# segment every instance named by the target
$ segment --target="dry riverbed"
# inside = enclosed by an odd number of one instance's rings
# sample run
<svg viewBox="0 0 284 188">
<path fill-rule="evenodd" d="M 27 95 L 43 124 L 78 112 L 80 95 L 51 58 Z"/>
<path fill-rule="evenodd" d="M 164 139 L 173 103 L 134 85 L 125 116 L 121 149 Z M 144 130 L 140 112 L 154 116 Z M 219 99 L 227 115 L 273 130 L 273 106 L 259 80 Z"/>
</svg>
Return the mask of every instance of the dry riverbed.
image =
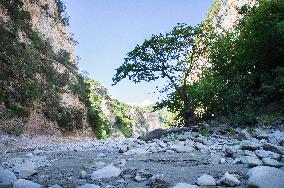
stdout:
<svg viewBox="0 0 284 188">
<path fill-rule="evenodd" d="M 283 167 L 284 157 L 284 133 L 280 131 L 268 131 L 260 130 L 255 134 L 250 134 L 245 130 L 241 130 L 235 138 L 214 134 L 209 137 L 205 137 L 196 132 L 186 131 L 179 133 L 173 133 L 164 137 L 146 142 L 139 139 L 133 139 L 98 141 L 88 141 L 70 144 L 52 144 L 42 147 L 36 147 L 10 152 L 0 155 L 0 187 L 30 188 L 37 187 L 51 187 L 110 188 L 114 187 L 123 188 L 154 187 L 158 188 L 169 187 L 181 188 L 200 187 L 246 187 L 251 186 L 268 188 L 284 188 L 284 171 Z"/>
</svg>

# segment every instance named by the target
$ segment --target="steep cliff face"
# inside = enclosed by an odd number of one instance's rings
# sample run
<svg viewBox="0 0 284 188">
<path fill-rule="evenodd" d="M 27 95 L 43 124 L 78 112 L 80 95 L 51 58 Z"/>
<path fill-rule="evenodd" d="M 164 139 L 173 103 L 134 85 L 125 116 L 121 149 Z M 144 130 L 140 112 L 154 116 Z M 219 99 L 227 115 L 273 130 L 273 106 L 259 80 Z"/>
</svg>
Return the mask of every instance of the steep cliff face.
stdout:
<svg viewBox="0 0 284 188">
<path fill-rule="evenodd" d="M 241 18 L 241 16 L 238 10 L 245 5 L 250 7 L 256 4 L 256 0 L 215 0 L 213 4 L 209 13 L 209 16 L 217 27 L 222 28 L 229 29 L 233 29 L 234 27 L 238 22 Z"/>
<path fill-rule="evenodd" d="M 24 4 L 24 9 L 30 12 L 33 28 L 41 33 L 42 33 L 43 37 L 49 41 L 53 48 L 54 52 L 59 52 L 60 50 L 64 50 L 70 53 L 72 62 L 75 63 L 75 50 L 72 35 L 69 31 L 68 27 L 61 21 L 58 9 L 58 4 L 56 0 L 23 0 Z"/>
<path fill-rule="evenodd" d="M 9 130 L 13 127 L 11 131 L 20 130 L 34 134 L 60 134 L 58 127 L 58 122 L 64 123 L 66 114 L 72 114 L 69 109 L 80 111 L 84 114 L 85 113 L 85 105 L 76 92 L 72 87 L 78 84 L 78 72 L 75 67 L 76 61 L 74 43 L 72 35 L 69 31 L 66 23 L 61 15 L 64 8 L 62 2 L 58 0 L 24 0 L 20 1 L 1 1 L 0 12 L 0 22 L 4 32 L 1 39 L 4 45 L 2 49 L 1 60 L 10 70 L 3 74 L 0 81 L 3 86 L 0 91 L 5 95 L 0 97 L 0 112 L 3 118 L 0 118 L 1 127 Z M 4 52 L 8 50 L 8 45 L 4 44 L 5 40 L 13 40 L 15 44 L 13 50 L 21 52 L 14 58 L 19 58 L 19 61 L 9 59 Z M 15 110 L 9 109 L 10 103 L 20 109 L 24 109 L 29 114 L 23 118 L 13 114 Z M 87 126 L 85 114 L 82 116 L 82 121 L 83 127 Z M 25 105 L 30 98 L 35 101 L 30 101 L 30 106 Z M 18 67 L 13 68 L 9 61 L 10 61 Z M 30 92 L 27 87 L 31 87 L 35 90 Z M 56 114 L 58 110 L 62 111 L 60 115 Z M 36 63 L 35 67 L 28 62 Z M 25 53 L 30 54 L 29 57 L 25 57 Z M 40 96 L 36 96 L 38 91 Z M 55 103 L 57 108 L 53 108 Z M 18 97 L 10 96 L 13 94 Z M 14 55 L 15 51 L 10 53 Z M 19 35 L 13 37 L 14 34 Z M 21 72 L 18 77 L 18 72 Z"/>
</svg>

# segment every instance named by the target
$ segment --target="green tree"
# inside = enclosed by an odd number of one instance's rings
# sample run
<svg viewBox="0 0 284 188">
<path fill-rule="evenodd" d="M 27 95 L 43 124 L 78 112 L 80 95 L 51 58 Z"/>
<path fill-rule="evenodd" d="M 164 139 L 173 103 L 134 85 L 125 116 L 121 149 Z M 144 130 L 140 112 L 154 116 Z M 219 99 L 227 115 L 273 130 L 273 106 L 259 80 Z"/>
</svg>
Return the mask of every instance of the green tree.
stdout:
<svg viewBox="0 0 284 188">
<path fill-rule="evenodd" d="M 199 71 L 205 63 L 202 61 L 205 54 L 206 45 L 200 42 L 205 38 L 205 31 L 202 26 L 192 27 L 185 24 L 179 24 L 166 34 L 153 35 L 149 40 L 145 40 L 142 45 L 137 45 L 132 51 L 128 53 L 124 63 L 115 71 L 117 71 L 113 78 L 114 85 L 121 81 L 123 79 L 127 78 L 135 83 L 138 83 L 142 81 L 150 82 L 160 79 L 165 79 L 166 83 L 163 88 L 158 91 L 168 94 L 172 92 L 176 93 L 178 96 L 182 105 L 180 109 L 175 109 L 182 118 L 185 126 L 196 123 L 193 107 L 188 93 L 187 92 L 187 85 L 189 84 L 199 76 Z"/>
</svg>

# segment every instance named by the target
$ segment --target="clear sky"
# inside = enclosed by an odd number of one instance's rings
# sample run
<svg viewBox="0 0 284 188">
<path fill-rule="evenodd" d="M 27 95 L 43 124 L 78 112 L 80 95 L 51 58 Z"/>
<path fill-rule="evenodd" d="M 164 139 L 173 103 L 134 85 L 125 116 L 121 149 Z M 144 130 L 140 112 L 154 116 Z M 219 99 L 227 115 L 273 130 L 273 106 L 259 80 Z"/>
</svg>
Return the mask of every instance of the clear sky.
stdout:
<svg viewBox="0 0 284 188">
<path fill-rule="evenodd" d="M 76 39 L 79 43 L 76 48 L 76 54 L 81 58 L 79 68 L 88 72 L 90 77 L 98 81 L 108 89 L 111 96 L 121 101 L 125 102 L 138 104 L 150 102 L 154 102 L 158 99 L 158 94 L 154 94 L 155 86 L 161 84 L 161 82 L 143 83 L 135 84 L 127 80 L 125 80 L 115 86 L 111 86 L 112 82 L 112 78 L 115 73 L 115 69 L 122 64 L 127 52 L 131 51 L 137 44 L 141 44 L 144 40 L 148 38 L 153 34 L 163 33 L 169 31 L 178 23 L 186 23 L 193 26 L 200 22 L 204 19 L 213 0 L 65 0 L 68 15 L 70 16 L 70 28 Z"/>
</svg>

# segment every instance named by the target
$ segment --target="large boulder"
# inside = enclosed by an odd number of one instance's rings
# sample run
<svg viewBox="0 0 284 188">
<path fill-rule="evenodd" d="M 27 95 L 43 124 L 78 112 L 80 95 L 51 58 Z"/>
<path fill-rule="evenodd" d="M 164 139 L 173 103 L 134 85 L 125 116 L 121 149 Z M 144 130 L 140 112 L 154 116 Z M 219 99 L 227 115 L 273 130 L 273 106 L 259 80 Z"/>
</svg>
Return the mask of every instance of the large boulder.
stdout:
<svg viewBox="0 0 284 188">
<path fill-rule="evenodd" d="M 240 185 L 240 181 L 233 175 L 228 173 L 227 171 L 221 179 L 220 182 L 225 185 L 227 186 L 231 186 L 232 187 Z"/>
<path fill-rule="evenodd" d="M 265 143 L 267 144 L 265 144 L 262 146 L 264 150 L 269 151 L 271 151 L 277 153 L 281 155 L 284 155 L 284 148 L 282 147 L 280 147 L 276 145 Z"/>
<path fill-rule="evenodd" d="M 271 134 L 269 134 L 268 141 L 271 143 L 279 145 L 284 145 L 284 132 L 278 131 L 275 132 Z"/>
<path fill-rule="evenodd" d="M 260 145 L 254 142 L 249 141 L 245 140 L 246 141 L 242 141 L 240 144 L 240 149 L 245 150 L 255 151 L 256 150 L 260 147 Z"/>
<path fill-rule="evenodd" d="M 215 186 L 216 184 L 216 183 L 215 179 L 211 176 L 207 174 L 205 174 L 203 175 L 197 179 L 197 184 L 201 186 Z"/>
<path fill-rule="evenodd" d="M 172 128 L 170 129 L 157 129 L 147 133 L 146 134 L 143 139 L 143 140 L 149 142 L 147 141 L 151 141 L 155 139 L 159 139 L 164 136 L 166 136 L 170 134 L 179 134 L 183 132 L 185 132 L 191 129 L 187 128 Z"/>
<path fill-rule="evenodd" d="M 13 188 L 42 188 L 42 185 L 35 183 L 34 182 L 22 179 L 17 179 L 19 180 L 16 180 L 13 186 Z"/>
<path fill-rule="evenodd" d="M 16 180 L 17 179 L 14 173 L 8 170 L 0 170 L 0 183 L 3 184 L 12 185 Z"/>
<path fill-rule="evenodd" d="M 121 173 L 122 172 L 121 169 L 118 168 L 112 165 L 109 165 L 93 172 L 91 176 L 92 179 L 95 180 L 101 179 L 104 178 L 118 177 Z"/>
<path fill-rule="evenodd" d="M 284 171 L 273 167 L 263 166 L 259 166 L 251 169 L 248 172 L 249 179 L 248 180 L 248 187 L 267 188 L 283 188 L 284 186 Z"/>
<path fill-rule="evenodd" d="M 280 160 L 281 156 L 281 155 L 271 151 L 260 150 L 256 150 L 255 153 L 257 156 L 258 157 L 262 159 L 263 158 L 271 158 L 276 160 Z"/>
<path fill-rule="evenodd" d="M 252 167 L 257 166 L 261 166 L 263 164 L 262 161 L 255 157 L 249 156 L 244 156 L 240 157 L 234 160 L 233 163 L 234 164 L 247 164 L 247 165 Z"/>
<path fill-rule="evenodd" d="M 276 160 L 269 158 L 263 158 L 262 161 L 265 166 L 280 167 L 284 166 L 284 164 Z"/>
</svg>

